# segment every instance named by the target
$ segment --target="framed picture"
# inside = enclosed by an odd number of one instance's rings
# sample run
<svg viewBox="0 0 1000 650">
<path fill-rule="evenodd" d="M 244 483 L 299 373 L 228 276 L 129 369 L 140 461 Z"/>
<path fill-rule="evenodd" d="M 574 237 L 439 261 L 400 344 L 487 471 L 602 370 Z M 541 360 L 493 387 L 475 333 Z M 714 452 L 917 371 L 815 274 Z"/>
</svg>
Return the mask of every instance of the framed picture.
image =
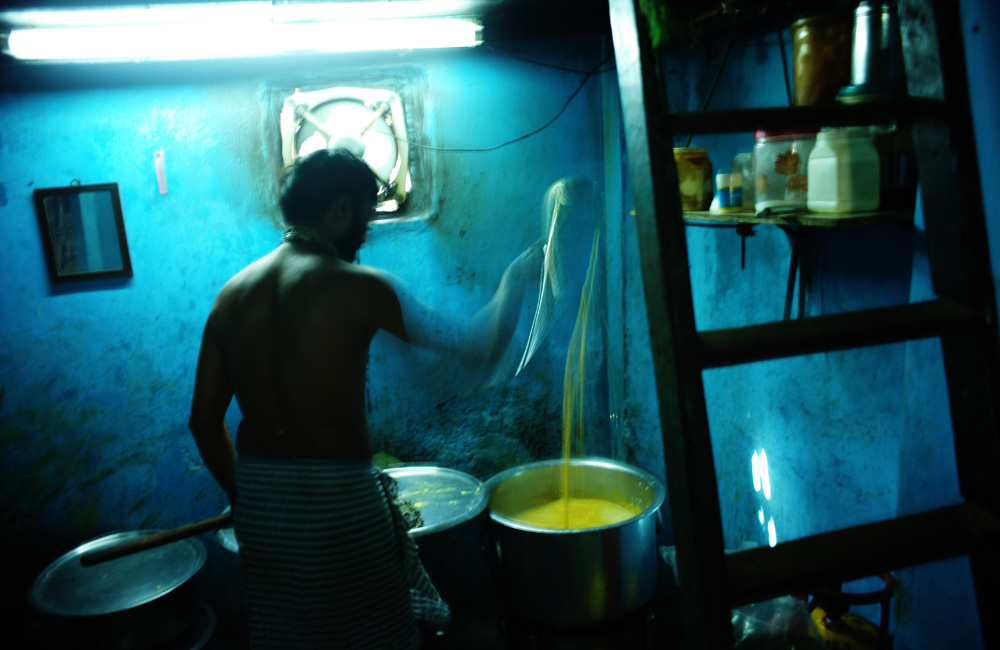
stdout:
<svg viewBox="0 0 1000 650">
<path fill-rule="evenodd" d="M 73 185 L 65 187 L 34 190 L 34 199 L 51 282 L 57 282 L 118 277 L 129 277 L 133 276 L 127 243 L 117 183 L 94 185 Z"/>
</svg>

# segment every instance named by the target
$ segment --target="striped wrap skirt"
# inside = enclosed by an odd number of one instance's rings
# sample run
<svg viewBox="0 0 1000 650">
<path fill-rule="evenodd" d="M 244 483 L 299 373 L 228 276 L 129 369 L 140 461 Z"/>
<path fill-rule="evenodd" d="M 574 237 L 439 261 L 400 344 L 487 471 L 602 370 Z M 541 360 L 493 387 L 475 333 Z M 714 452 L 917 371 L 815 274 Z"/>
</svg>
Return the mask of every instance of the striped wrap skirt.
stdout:
<svg viewBox="0 0 1000 650">
<path fill-rule="evenodd" d="M 385 476 L 369 462 L 289 459 L 239 455 L 236 475 L 238 498 L 233 514 L 249 621 L 251 650 L 377 649 L 402 650 L 419 647 L 418 618 L 443 625 L 450 615 L 420 564 L 415 545 L 406 532 L 406 524 L 389 497 Z"/>
</svg>

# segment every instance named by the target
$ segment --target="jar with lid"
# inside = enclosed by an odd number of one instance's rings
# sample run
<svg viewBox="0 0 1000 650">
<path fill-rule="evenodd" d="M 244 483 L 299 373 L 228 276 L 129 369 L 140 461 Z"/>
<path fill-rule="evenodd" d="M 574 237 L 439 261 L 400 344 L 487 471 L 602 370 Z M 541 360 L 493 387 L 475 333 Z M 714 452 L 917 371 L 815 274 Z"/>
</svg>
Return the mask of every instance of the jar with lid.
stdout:
<svg viewBox="0 0 1000 650">
<path fill-rule="evenodd" d="M 757 131 L 754 155 L 754 168 L 755 210 L 759 212 L 766 210 L 805 210 L 809 184 L 808 175 L 808 159 L 815 143 L 815 131 Z"/>
<path fill-rule="evenodd" d="M 808 209 L 818 212 L 841 213 L 876 209 L 879 204 L 880 168 L 878 152 L 872 144 L 868 127 L 847 127 L 843 128 L 823 128 L 817 136 L 815 147 L 809 159 L 809 174 Z"/>
<path fill-rule="evenodd" d="M 840 89 L 850 83 L 851 74 L 852 41 L 854 22 L 853 11 L 832 10 L 800 18 L 791 23 L 793 83 L 796 106 L 834 103 Z"/>
<path fill-rule="evenodd" d="M 712 165 L 705 148 L 673 148 L 683 211 L 702 211 L 708 209 L 712 200 L 714 179 Z"/>
</svg>

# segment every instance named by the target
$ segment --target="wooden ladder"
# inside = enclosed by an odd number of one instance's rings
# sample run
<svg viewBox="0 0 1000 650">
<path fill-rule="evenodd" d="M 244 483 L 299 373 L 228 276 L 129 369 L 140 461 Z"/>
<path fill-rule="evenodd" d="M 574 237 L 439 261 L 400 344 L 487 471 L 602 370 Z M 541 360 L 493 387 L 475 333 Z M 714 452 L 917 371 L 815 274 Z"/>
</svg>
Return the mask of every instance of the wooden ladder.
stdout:
<svg viewBox="0 0 1000 650">
<path fill-rule="evenodd" d="M 1000 635 L 986 607 L 1000 590 L 1000 433 L 997 410 L 1000 399 L 1000 346 L 957 3 L 950 0 L 898 0 L 911 99 L 870 105 L 817 106 L 669 115 L 663 80 L 639 0 L 610 0 L 610 15 L 657 388 L 686 647 L 699 650 L 733 647 L 732 607 L 958 556 L 969 556 L 979 609 L 984 646 L 1000 648 Z M 899 121 L 911 124 L 921 189 L 935 301 L 715 331 L 696 331 L 683 220 L 672 149 L 674 133 L 751 132 L 758 128 L 800 128 Z M 725 554 L 717 485 L 701 372 L 707 368 L 931 337 L 940 337 L 948 388 L 962 503 L 881 522 L 836 530 L 762 548 Z"/>
</svg>

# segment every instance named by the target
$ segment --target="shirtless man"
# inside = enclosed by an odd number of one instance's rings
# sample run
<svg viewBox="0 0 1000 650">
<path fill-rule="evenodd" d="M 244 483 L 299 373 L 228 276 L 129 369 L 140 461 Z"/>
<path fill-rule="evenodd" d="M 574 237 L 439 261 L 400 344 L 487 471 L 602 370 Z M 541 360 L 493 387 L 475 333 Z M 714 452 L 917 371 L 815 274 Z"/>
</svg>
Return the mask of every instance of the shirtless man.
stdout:
<svg viewBox="0 0 1000 650">
<path fill-rule="evenodd" d="M 398 525 L 371 460 L 373 453 L 365 409 L 366 365 L 371 338 L 380 328 L 410 343 L 460 351 L 467 360 L 484 363 L 496 357 L 509 340 L 519 313 L 523 284 L 541 266 L 538 246 L 523 253 L 506 271 L 496 294 L 465 329 L 436 323 L 432 312 L 411 297 L 399 281 L 370 267 L 353 264 L 375 206 L 378 183 L 368 166 L 344 150 L 322 150 L 299 160 L 283 178 L 280 205 L 290 228 L 278 248 L 238 273 L 221 290 L 207 320 L 198 361 L 190 427 L 207 468 L 227 494 L 233 509 L 251 627 L 251 648 L 410 648 L 419 644 L 404 567 L 400 567 L 401 544 Z M 234 395 L 242 413 L 235 450 L 223 417 Z"/>
</svg>

